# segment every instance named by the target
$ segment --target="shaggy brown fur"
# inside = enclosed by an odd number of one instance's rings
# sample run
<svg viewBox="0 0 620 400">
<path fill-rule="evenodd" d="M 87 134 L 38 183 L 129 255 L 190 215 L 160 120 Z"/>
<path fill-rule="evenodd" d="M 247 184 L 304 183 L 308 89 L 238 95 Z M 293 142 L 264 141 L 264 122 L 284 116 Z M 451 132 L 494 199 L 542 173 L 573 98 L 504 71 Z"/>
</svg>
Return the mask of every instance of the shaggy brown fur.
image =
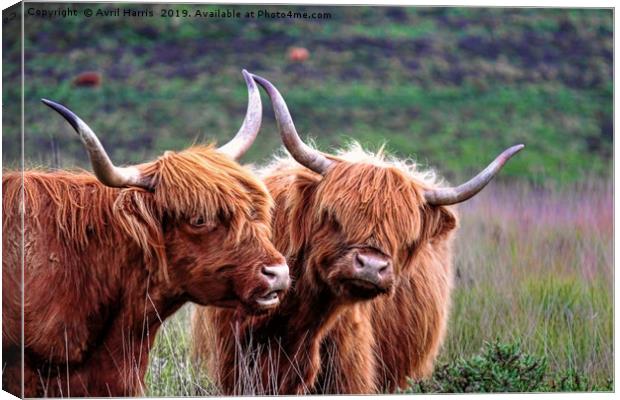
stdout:
<svg viewBox="0 0 620 400">
<path fill-rule="evenodd" d="M 202 308 L 197 311 L 193 319 L 194 352 L 225 393 L 264 393 L 297 394 L 309 392 L 354 393 L 373 393 L 384 387 L 391 389 L 403 383 L 406 375 L 421 376 L 429 373 L 445 332 L 452 278 L 451 267 L 451 234 L 458 222 L 451 208 L 430 206 L 424 202 L 423 190 L 435 186 L 434 182 L 416 171 L 413 165 L 363 154 L 358 147 L 342 155 L 324 177 L 288 161 L 280 161 L 268 171 L 265 181 L 276 203 L 273 221 L 275 245 L 286 256 L 295 285 L 280 307 L 268 315 L 256 317 L 239 322 L 231 311 Z M 343 278 L 343 267 L 350 264 L 352 251 L 365 251 L 385 256 L 392 261 L 396 283 L 383 293 L 363 293 Z"/>
<path fill-rule="evenodd" d="M 3 173 L 3 354 L 19 355 L 21 322 L 20 286 L 23 256 L 24 302 L 23 306 L 24 396 L 120 396 L 141 394 L 150 349 L 161 322 L 189 300 L 203 305 L 241 306 L 250 312 L 257 311 L 256 296 L 262 296 L 269 285 L 261 274 L 263 266 L 282 264 L 285 260 L 269 241 L 272 202 L 263 183 L 213 147 L 196 146 L 178 153 L 168 152 L 155 161 L 137 166 L 155 185 L 152 193 L 138 188 L 115 189 L 104 186 L 89 173 L 27 171 L 22 175 L 16 172 Z M 6 361 L 2 388 L 17 395 L 21 394 L 19 358 Z M 24 207 L 23 253 L 21 243 L 21 211 Z"/>
</svg>

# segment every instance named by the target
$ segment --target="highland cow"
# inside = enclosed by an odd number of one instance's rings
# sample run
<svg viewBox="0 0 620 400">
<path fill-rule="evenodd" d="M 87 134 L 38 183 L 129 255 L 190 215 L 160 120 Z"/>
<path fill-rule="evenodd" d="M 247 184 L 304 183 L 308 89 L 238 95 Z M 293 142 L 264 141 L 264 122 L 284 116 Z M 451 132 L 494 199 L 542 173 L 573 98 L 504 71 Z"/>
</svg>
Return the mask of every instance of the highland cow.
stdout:
<svg viewBox="0 0 620 400">
<path fill-rule="evenodd" d="M 293 63 L 303 63 L 307 61 L 309 59 L 310 55 L 309 51 L 305 48 L 301 47 L 293 47 L 288 50 L 288 60 Z"/>
<path fill-rule="evenodd" d="M 225 394 L 265 393 L 296 394 L 312 392 L 371 393 L 401 385 L 405 376 L 422 376 L 429 373 L 445 332 L 452 281 L 452 238 L 458 219 L 450 205 L 465 201 L 478 193 L 522 146 L 514 146 L 504 152 L 481 173 L 457 188 L 439 188 L 432 174 L 420 170 L 413 164 L 363 152 L 358 145 L 335 156 L 320 153 L 303 143 L 297 133 L 285 102 L 275 87 L 267 80 L 253 75 L 270 96 L 283 142 L 294 160 L 277 160 L 263 172 L 264 180 L 276 203 L 272 224 L 275 245 L 286 257 L 294 284 L 279 308 L 266 315 L 243 319 L 232 311 L 200 307 L 193 316 L 194 353 L 198 362 L 203 363 Z"/>
<path fill-rule="evenodd" d="M 100 73 L 92 71 L 86 71 L 88 72 L 83 72 L 79 74 L 73 79 L 73 83 L 75 86 L 90 87 L 96 87 L 100 86 L 102 81 L 102 77 Z"/>
<path fill-rule="evenodd" d="M 63 116 L 78 133 L 88 152 L 96 176 L 82 172 L 28 170 L 3 174 L 3 351 L 4 357 L 3 388 L 11 393 L 28 397 L 53 396 L 134 396 L 142 393 L 149 352 L 158 329 L 164 320 L 187 302 L 243 309 L 247 313 L 265 312 L 278 304 L 290 281 L 285 260 L 269 240 L 272 202 L 263 183 L 235 162 L 251 145 L 260 128 L 262 111 L 258 87 L 244 70 L 250 100 L 244 122 L 234 139 L 219 149 L 212 146 L 194 146 L 179 152 L 168 152 L 154 161 L 127 167 L 114 166 L 93 131 L 68 108 L 48 100 L 42 101 Z M 23 346 L 23 376 L 21 367 Z"/>
</svg>

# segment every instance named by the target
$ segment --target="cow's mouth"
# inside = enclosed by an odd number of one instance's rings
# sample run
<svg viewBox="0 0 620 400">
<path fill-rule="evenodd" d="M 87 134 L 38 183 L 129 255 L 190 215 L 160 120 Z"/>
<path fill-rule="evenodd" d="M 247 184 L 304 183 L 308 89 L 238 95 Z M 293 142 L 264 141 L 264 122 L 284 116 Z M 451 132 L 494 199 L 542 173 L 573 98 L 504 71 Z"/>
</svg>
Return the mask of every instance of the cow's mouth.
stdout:
<svg viewBox="0 0 620 400">
<path fill-rule="evenodd" d="M 389 288 L 383 286 L 375 282 L 363 279 L 352 278 L 344 280 L 344 285 L 350 296 L 354 298 L 366 299 L 370 299 L 382 294 L 389 292 Z"/>
<path fill-rule="evenodd" d="M 263 308 L 270 308 L 276 306 L 280 301 L 278 294 L 281 292 L 279 290 L 275 290 L 270 292 L 266 294 L 255 299 L 256 303 Z"/>
</svg>

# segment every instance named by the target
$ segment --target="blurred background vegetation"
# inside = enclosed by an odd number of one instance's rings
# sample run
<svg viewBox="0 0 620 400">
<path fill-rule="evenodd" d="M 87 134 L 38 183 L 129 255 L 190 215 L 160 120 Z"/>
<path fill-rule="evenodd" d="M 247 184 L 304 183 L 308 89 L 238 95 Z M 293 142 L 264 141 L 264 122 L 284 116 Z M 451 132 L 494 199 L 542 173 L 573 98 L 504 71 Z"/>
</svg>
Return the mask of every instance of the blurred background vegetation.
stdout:
<svg viewBox="0 0 620 400">
<path fill-rule="evenodd" d="M 580 9 L 547 9 L 378 7 L 222 6 L 211 5 L 77 4 L 30 4 L 38 10 L 72 7 L 79 10 L 79 17 L 47 19 L 26 15 L 25 40 L 25 152 L 27 164 L 58 167 L 89 166 L 84 151 L 68 124 L 38 101 L 42 96 L 66 104 L 93 127 L 117 163 L 143 162 L 171 149 L 183 149 L 196 140 L 224 142 L 236 132 L 242 120 L 247 102 L 242 67 L 270 79 L 284 95 L 302 135 L 314 138 L 325 152 L 353 138 L 374 149 L 385 141 L 389 150 L 436 168 L 450 181 L 471 175 L 508 145 L 524 142 L 528 149 L 511 161 L 499 179 L 566 183 L 601 175 L 611 176 L 613 123 L 612 80 L 613 37 L 612 10 Z M 217 9 L 328 12 L 330 19 L 234 19 L 160 18 L 161 9 L 204 11 Z M 19 143 L 19 85 L 6 85 L 3 93 L 5 109 L 3 144 L 5 165 L 11 165 Z M 270 108 L 265 96 L 265 120 L 262 132 L 244 162 L 266 160 L 280 144 Z M 20 82 L 20 41 L 4 40 L 3 82 Z M 83 9 L 114 8 L 152 9 L 154 17 L 83 17 Z M 96 86 L 75 86 L 75 78 L 87 70 L 97 73 L 102 81 Z M 302 60 L 289 53 L 294 46 L 308 50 Z"/>
<path fill-rule="evenodd" d="M 180 150 L 197 141 L 226 142 L 240 126 L 247 104 L 246 88 L 241 75 L 242 67 L 268 78 L 280 89 L 304 138 L 312 137 L 322 151 L 332 151 L 353 138 L 372 150 L 385 143 L 389 151 L 437 169 L 449 182 L 471 177 L 510 144 L 525 143 L 527 148 L 512 159 L 488 190 L 459 207 L 462 218 L 456 245 L 456 281 L 447 339 L 438 361 L 437 377 L 411 391 L 459 391 L 453 383 L 465 376 L 485 376 L 484 367 L 495 372 L 494 362 L 478 355 L 486 341 L 520 342 L 519 350 L 536 356 L 552 376 L 578 376 L 579 384 L 554 383 L 537 372 L 535 384 L 521 382 L 475 390 L 611 390 L 613 386 L 613 188 L 612 183 L 613 105 L 613 12 L 598 9 L 247 6 L 110 4 L 26 4 L 37 9 L 78 8 L 80 17 L 46 19 L 27 16 L 25 30 L 25 165 L 90 169 L 84 149 L 66 121 L 39 102 L 42 96 L 68 105 L 97 132 L 115 162 L 120 164 L 147 161 L 167 150 Z M 157 340 L 148 375 L 148 395 L 217 394 L 189 359 L 188 307 L 166 323 Z M 20 147 L 20 32 L 5 24 L 3 48 L 4 168 L 17 166 Z M 233 9 L 243 13 L 257 10 L 329 12 L 330 19 L 226 19 L 160 18 L 161 9 L 187 12 Z M 264 127 L 243 162 L 266 162 L 280 146 L 271 108 L 264 93 Z M 84 8 L 152 10 L 153 17 L 83 17 Z"/>
</svg>

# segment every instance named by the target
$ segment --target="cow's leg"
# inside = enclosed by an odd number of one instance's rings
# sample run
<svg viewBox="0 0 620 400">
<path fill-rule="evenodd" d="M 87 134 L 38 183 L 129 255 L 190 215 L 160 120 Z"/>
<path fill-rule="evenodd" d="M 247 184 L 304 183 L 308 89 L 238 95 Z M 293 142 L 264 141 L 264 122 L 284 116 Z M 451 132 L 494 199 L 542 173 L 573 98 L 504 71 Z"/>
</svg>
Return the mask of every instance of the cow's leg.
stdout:
<svg viewBox="0 0 620 400">
<path fill-rule="evenodd" d="M 391 392 L 406 386 L 408 378 L 419 379 L 428 377 L 433 372 L 433 365 L 445 336 L 449 313 L 450 295 L 452 280 L 450 266 L 438 262 L 418 265 L 412 268 L 410 277 L 402 280 L 397 286 L 393 296 L 373 303 L 373 327 L 376 340 L 375 352 L 377 359 L 379 388 Z"/>
<path fill-rule="evenodd" d="M 22 380 L 21 353 L 19 347 L 12 347 L 3 348 L 3 360 L 2 389 L 18 397 L 22 397 L 22 388 L 21 384 Z M 24 395 L 34 397 L 37 392 L 31 391 Z"/>
<path fill-rule="evenodd" d="M 374 340 L 371 325 L 367 313 L 366 305 L 360 304 L 345 312 L 323 341 L 321 348 L 321 372 L 314 388 L 315 393 L 336 394 L 371 394 L 377 392 L 376 381 L 376 363 L 373 351 Z"/>
</svg>

